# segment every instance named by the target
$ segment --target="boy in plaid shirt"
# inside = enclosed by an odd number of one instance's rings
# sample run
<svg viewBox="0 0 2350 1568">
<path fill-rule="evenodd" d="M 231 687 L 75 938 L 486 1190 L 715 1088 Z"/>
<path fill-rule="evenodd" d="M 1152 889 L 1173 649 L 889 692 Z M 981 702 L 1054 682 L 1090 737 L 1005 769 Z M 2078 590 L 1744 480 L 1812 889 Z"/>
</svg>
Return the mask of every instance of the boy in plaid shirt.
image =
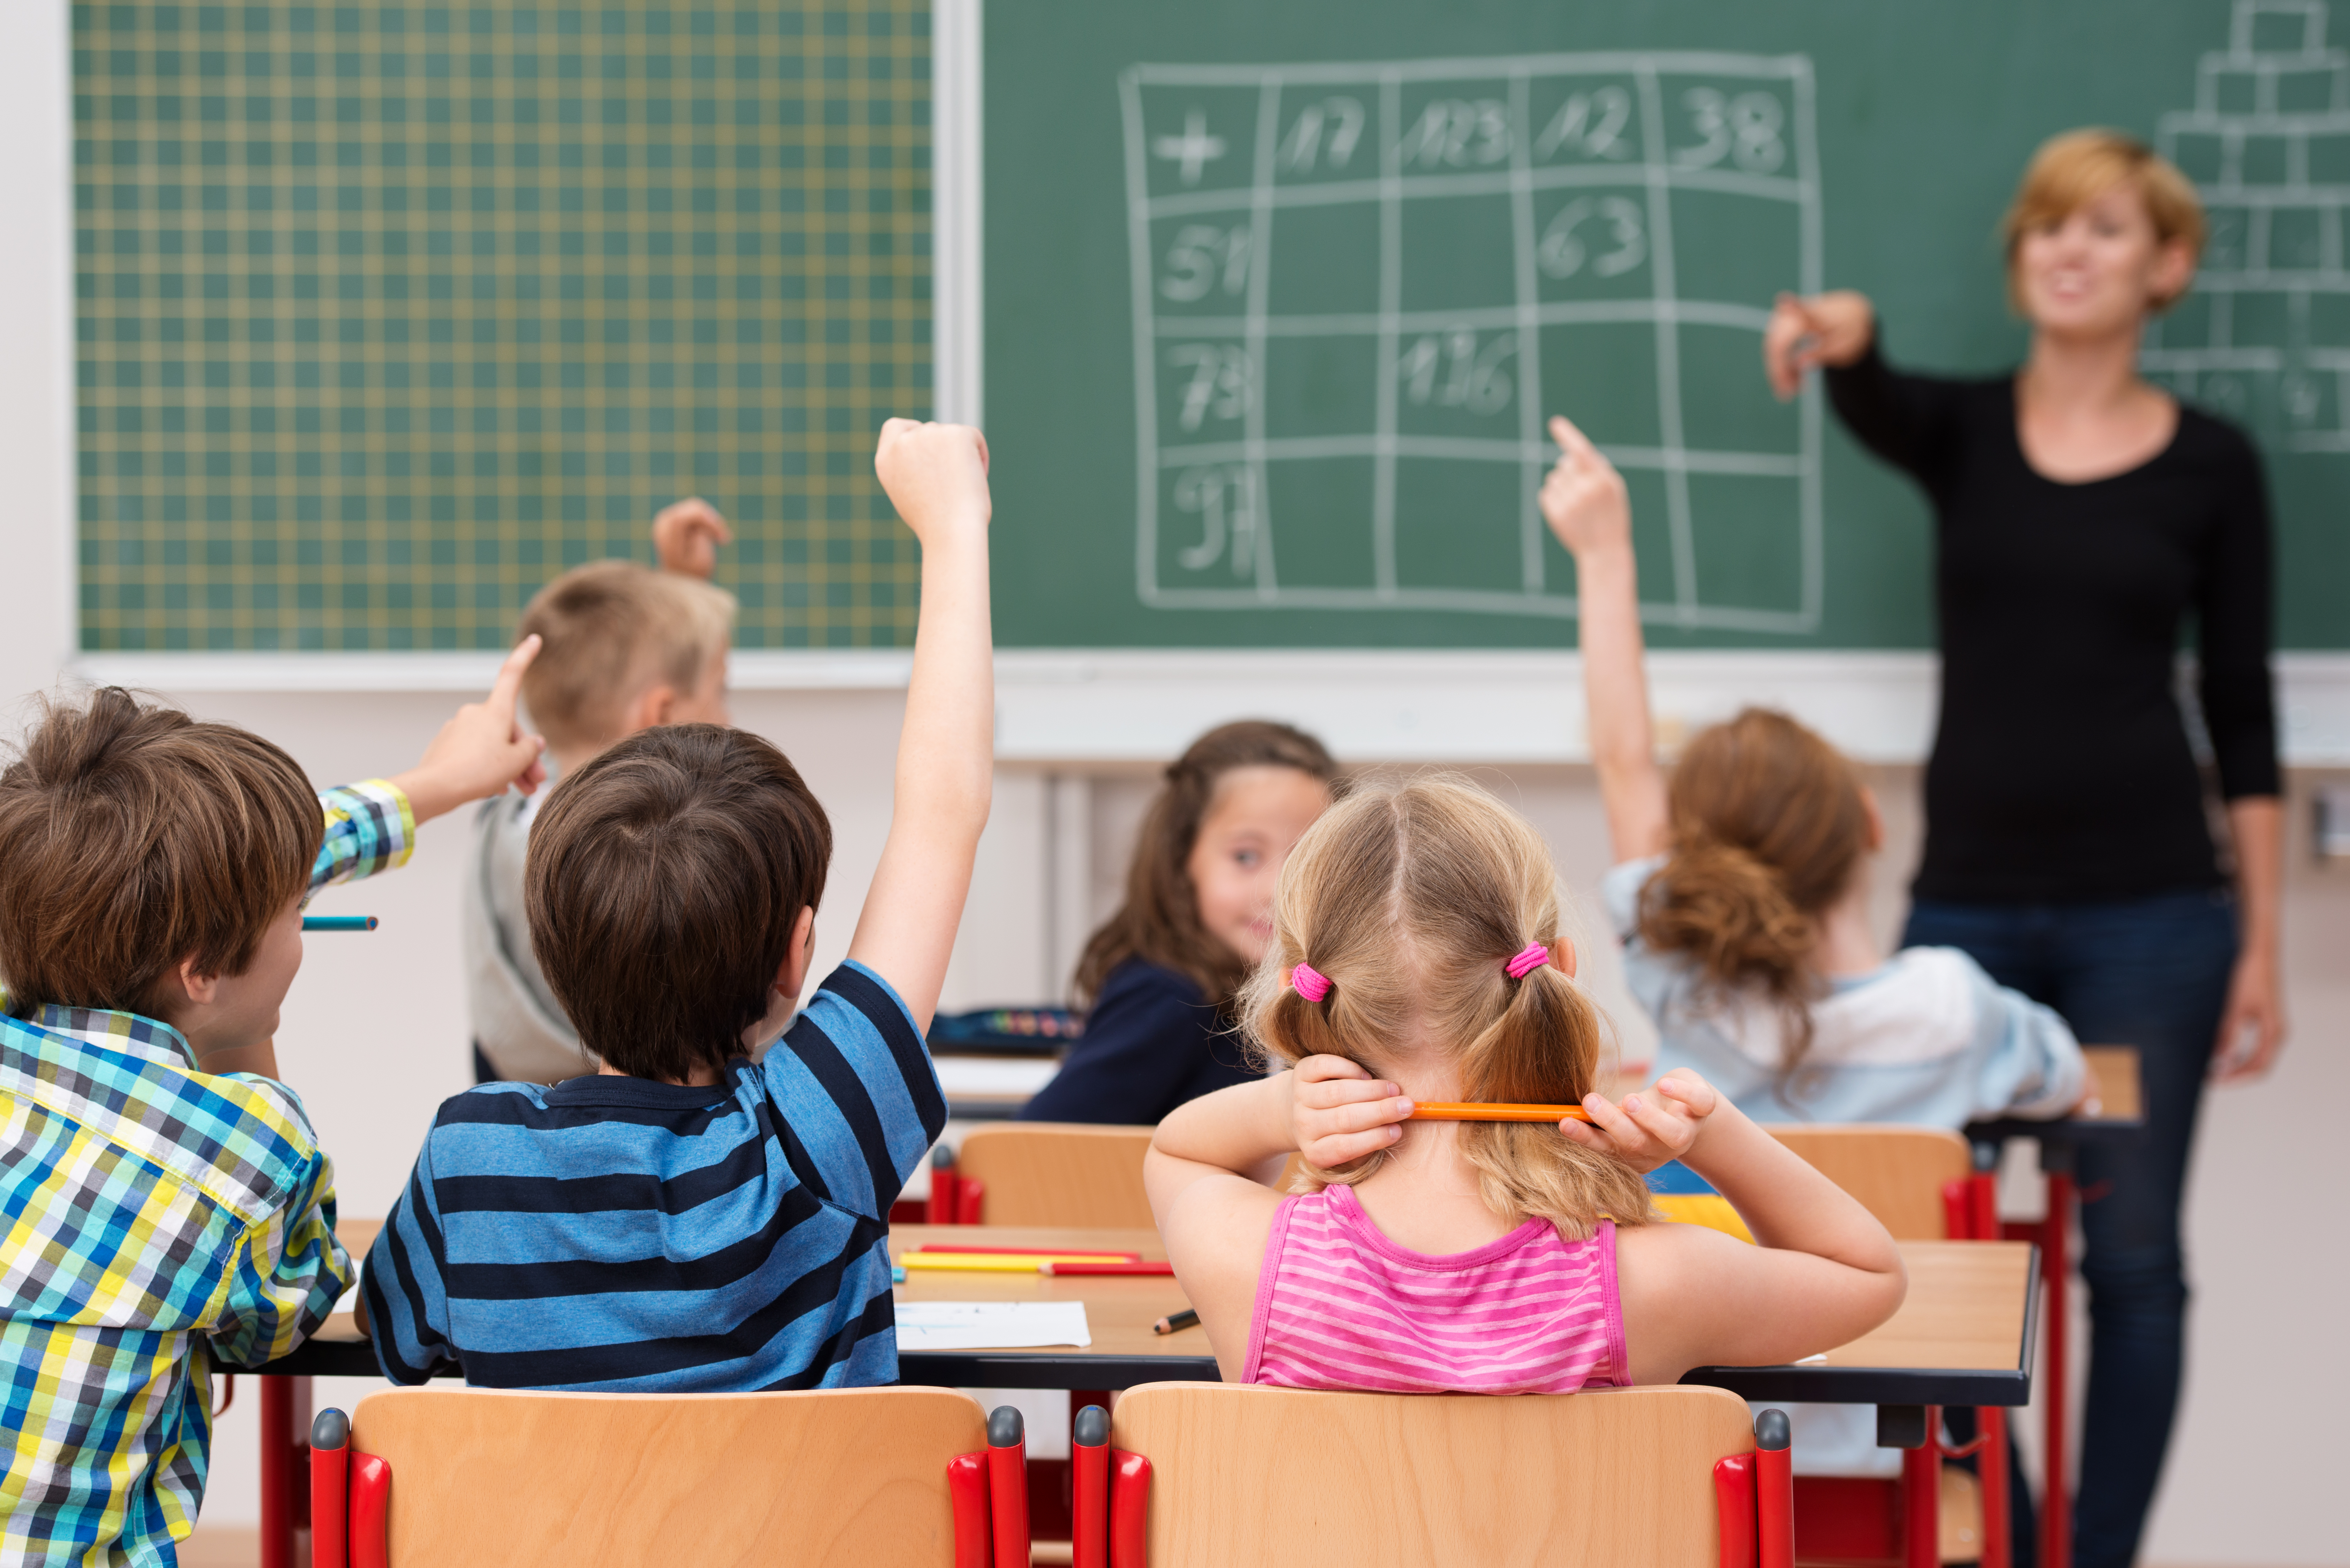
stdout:
<svg viewBox="0 0 2350 1568">
<path fill-rule="evenodd" d="M 536 641 L 515 650 L 488 701 L 459 711 L 411 773 L 315 794 L 293 759 L 260 737 L 103 689 L 79 706 L 52 706 L 0 777 L 0 1441 L 9 1446 L 0 1489 L 0 1563 L 172 1564 L 196 1519 L 208 1462 L 211 1366 L 254 1366 L 286 1354 L 321 1324 L 353 1275 L 335 1237 L 331 1169 L 293 1092 L 274 1079 L 278 1010 L 301 960 L 300 910 L 317 888 L 403 864 L 419 822 L 513 784 L 536 784 L 540 742 L 515 725 L 515 696 Z"/>
</svg>

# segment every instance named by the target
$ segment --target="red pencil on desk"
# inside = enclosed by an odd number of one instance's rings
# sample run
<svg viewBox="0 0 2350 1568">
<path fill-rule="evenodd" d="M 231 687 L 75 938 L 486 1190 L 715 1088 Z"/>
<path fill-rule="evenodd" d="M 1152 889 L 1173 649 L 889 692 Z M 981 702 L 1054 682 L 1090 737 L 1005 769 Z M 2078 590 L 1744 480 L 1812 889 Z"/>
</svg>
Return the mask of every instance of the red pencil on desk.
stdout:
<svg viewBox="0 0 2350 1568">
<path fill-rule="evenodd" d="M 1057 1276 L 1102 1275 L 1147 1275 L 1168 1276 L 1173 1273 L 1171 1263 L 1164 1262 L 1130 1262 L 1111 1263 L 1075 1262 L 1046 1261 L 1039 1265 L 1040 1273 Z"/>
<path fill-rule="evenodd" d="M 994 1256 L 1063 1258 L 1075 1252 L 1111 1259 L 1140 1262 L 1140 1253 L 1131 1251 L 1104 1248 L 1025 1248 L 967 1246 L 948 1243 L 925 1244 L 906 1250 L 917 1253 L 927 1252 Z"/>
</svg>

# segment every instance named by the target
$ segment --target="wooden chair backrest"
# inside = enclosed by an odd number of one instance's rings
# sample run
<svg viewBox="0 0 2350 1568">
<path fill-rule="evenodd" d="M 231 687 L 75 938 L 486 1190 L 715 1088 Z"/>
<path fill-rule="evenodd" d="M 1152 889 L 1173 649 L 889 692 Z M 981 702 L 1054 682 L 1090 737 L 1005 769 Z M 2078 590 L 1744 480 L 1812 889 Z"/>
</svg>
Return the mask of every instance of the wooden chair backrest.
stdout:
<svg viewBox="0 0 2350 1568">
<path fill-rule="evenodd" d="M 352 1449 L 383 1457 L 391 1468 L 388 1562 L 395 1568 L 479 1562 L 520 1568 L 661 1563 L 790 1565 L 862 1562 L 951 1568 L 955 1542 L 946 1467 L 955 1455 L 985 1449 L 984 1415 L 972 1397 L 947 1388 L 901 1387 L 766 1394 L 642 1395 L 550 1394 L 428 1387 L 375 1393 L 360 1402 L 353 1417 Z"/>
<path fill-rule="evenodd" d="M 1420 1568 L 1424 1565 L 1608 1564 L 1610 1568 L 1720 1568 L 1713 1464 L 1753 1447 L 1749 1408 L 1726 1390 L 1673 1386 L 1513 1397 L 1314 1393 L 1254 1386 L 1173 1383 L 1130 1388 L 1113 1405 L 1111 1443 L 1151 1460 L 1148 1556 L 1151 1568 Z"/>
<path fill-rule="evenodd" d="M 1897 1240 L 1948 1240 L 1948 1219 L 1941 1192 L 1945 1183 L 1967 1178 L 1972 1170 L 1969 1144 L 1959 1133 L 1937 1127 L 1872 1125 L 1805 1126 L 1771 1125 L 1764 1130 L 1862 1203 Z"/>
<path fill-rule="evenodd" d="M 1143 1186 L 1142 1168 L 1153 1127 L 1029 1122 L 983 1124 L 966 1134 L 957 1153 L 956 1170 L 962 1177 L 984 1183 L 981 1219 L 990 1225 L 1104 1228 L 1150 1228 L 1156 1224 Z"/>
</svg>

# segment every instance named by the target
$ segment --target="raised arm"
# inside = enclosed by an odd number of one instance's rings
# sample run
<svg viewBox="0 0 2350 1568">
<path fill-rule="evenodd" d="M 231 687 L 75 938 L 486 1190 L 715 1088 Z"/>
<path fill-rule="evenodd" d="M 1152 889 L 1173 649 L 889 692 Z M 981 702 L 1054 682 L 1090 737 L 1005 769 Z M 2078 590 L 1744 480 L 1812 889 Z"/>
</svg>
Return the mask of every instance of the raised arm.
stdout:
<svg viewBox="0 0 2350 1568">
<path fill-rule="evenodd" d="M 1619 863 L 1661 854 L 1669 838 L 1666 786 L 1654 755 L 1628 503 L 1623 479 L 1576 427 L 1563 417 L 1553 417 L 1549 427 L 1563 453 L 1540 491 L 1539 502 L 1547 524 L 1575 561 L 1588 735 L 1608 822 L 1613 857 Z"/>
<path fill-rule="evenodd" d="M 538 654 L 543 640 L 536 634 L 525 639 L 505 659 L 490 693 L 480 702 L 465 704 L 446 722 L 413 768 L 388 781 L 407 795 L 413 822 L 421 824 L 463 805 L 501 793 L 511 784 L 528 794 L 545 780 L 544 739 L 522 731 L 515 715 L 522 677 Z"/>
<path fill-rule="evenodd" d="M 986 480 L 987 451 L 981 432 L 967 427 L 891 419 L 881 428 L 875 462 L 883 487 L 921 545 L 920 612 L 896 770 L 891 827 L 847 954 L 887 980 L 925 1032 L 935 1009 L 968 891 L 974 857 L 991 801 L 993 732 L 988 541 L 992 506 Z"/>
</svg>

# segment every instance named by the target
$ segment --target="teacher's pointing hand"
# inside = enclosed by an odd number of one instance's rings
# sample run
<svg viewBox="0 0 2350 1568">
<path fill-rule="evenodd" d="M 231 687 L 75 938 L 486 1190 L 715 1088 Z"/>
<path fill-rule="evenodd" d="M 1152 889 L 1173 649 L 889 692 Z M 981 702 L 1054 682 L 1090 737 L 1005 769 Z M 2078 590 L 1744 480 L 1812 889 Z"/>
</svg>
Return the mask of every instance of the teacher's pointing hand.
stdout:
<svg viewBox="0 0 2350 1568">
<path fill-rule="evenodd" d="M 1874 335 L 1874 310 L 1866 296 L 1854 290 L 1838 290 L 1805 297 L 1782 293 L 1777 298 L 1764 335 L 1763 356 L 1766 373 L 1774 394 L 1783 401 L 1794 395 L 1805 372 L 1817 366 L 1838 367 L 1852 364 L 1866 351 Z"/>
</svg>

